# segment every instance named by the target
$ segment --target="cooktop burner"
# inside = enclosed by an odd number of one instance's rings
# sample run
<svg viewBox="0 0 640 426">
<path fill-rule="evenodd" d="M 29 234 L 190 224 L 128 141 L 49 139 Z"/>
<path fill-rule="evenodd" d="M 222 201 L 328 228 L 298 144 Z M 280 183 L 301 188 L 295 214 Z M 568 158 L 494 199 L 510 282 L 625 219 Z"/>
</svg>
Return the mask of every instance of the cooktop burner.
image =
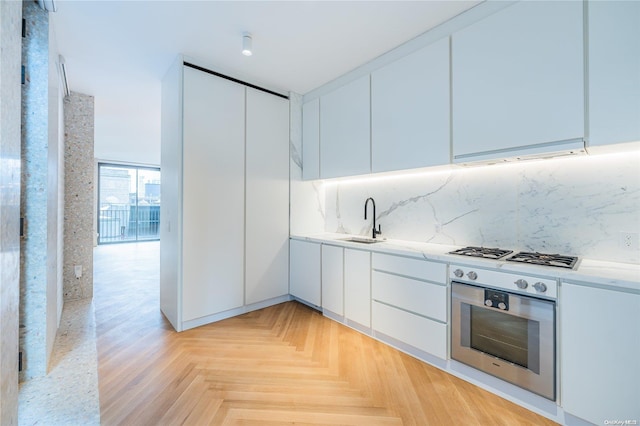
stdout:
<svg viewBox="0 0 640 426">
<path fill-rule="evenodd" d="M 566 268 L 573 269 L 578 259 L 576 256 L 568 256 L 556 254 L 548 254 L 533 252 L 519 252 L 505 260 L 509 261 L 526 263 L 547 266 L 561 267 Z"/>
<path fill-rule="evenodd" d="M 450 254 L 463 255 L 468 256 L 485 258 L 494 259 L 499 259 L 514 252 L 511 250 L 506 250 L 497 248 L 493 248 L 479 247 L 470 246 L 468 247 L 462 248 L 448 253 Z"/>
</svg>

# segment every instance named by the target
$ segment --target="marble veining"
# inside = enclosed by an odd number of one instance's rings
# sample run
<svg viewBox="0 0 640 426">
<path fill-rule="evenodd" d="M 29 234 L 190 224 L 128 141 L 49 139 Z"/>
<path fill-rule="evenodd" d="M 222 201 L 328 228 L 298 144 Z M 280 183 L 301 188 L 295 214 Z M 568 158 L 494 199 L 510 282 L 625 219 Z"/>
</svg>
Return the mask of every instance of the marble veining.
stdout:
<svg viewBox="0 0 640 426">
<path fill-rule="evenodd" d="M 294 141 L 290 140 L 290 158 L 293 163 L 301 170 L 302 170 L 302 157 L 296 146 L 293 142 Z"/>
<path fill-rule="evenodd" d="M 324 193 L 324 189 L 321 184 L 317 183 L 318 182 L 313 182 L 312 187 L 315 195 L 316 203 L 315 213 L 320 216 L 324 222 L 325 217 L 324 206 L 324 199 L 323 201 Z"/>
<path fill-rule="evenodd" d="M 481 194 L 484 189 L 492 186 L 497 188 L 503 194 L 512 193 L 512 183 L 502 181 L 480 170 L 480 175 L 471 177 L 467 170 L 425 173 L 390 179 L 377 179 L 371 182 L 345 183 L 330 183 L 326 185 L 327 197 L 327 209 L 326 232 L 335 232 L 340 229 L 331 213 L 339 205 L 342 229 L 353 230 L 360 230 L 359 235 L 369 234 L 371 227 L 370 221 L 364 221 L 362 210 L 365 198 L 371 197 L 375 198 L 378 211 L 377 223 L 381 224 L 383 235 L 393 239 L 460 245 L 462 241 L 472 235 L 486 245 L 497 245 L 501 243 L 499 233 L 495 232 L 495 228 L 515 228 L 515 222 L 509 223 L 497 219 L 495 204 L 485 204 L 486 199 Z"/>
<path fill-rule="evenodd" d="M 339 186 L 336 190 L 335 207 L 335 217 L 338 224 L 336 232 L 340 233 L 349 234 L 351 233 L 350 229 L 346 228 L 343 223 L 340 211 L 340 190 Z M 362 235 L 364 231 L 360 231 L 360 235 Z"/>
<path fill-rule="evenodd" d="M 389 178 L 373 176 L 369 179 L 328 181 L 324 185 L 326 197 L 324 232 L 368 235 L 371 231 L 371 221 L 364 221 L 363 214 L 364 199 L 374 197 L 377 207 L 376 221 L 382 225 L 382 235 L 391 239 L 462 246 L 472 245 L 565 254 L 598 260 L 634 263 L 640 263 L 640 252 L 621 248 L 619 244 L 619 232 L 640 232 L 640 152 L 621 154 L 597 155 L 538 161 L 519 162 L 494 166 L 473 167 L 393 176 Z"/>
<path fill-rule="evenodd" d="M 290 213 L 290 231 L 294 234 L 323 232 L 325 224 L 325 196 L 324 185 L 318 181 L 302 181 L 302 96 L 290 91 Z"/>
<path fill-rule="evenodd" d="M 618 242 L 619 231 L 638 232 L 640 227 L 640 161 L 637 154 L 630 153 L 625 156 L 620 155 L 579 159 L 582 161 L 551 162 L 546 170 L 538 167 L 526 169 L 521 175 L 518 193 L 521 214 L 527 221 L 522 221 L 519 231 L 520 245 L 541 251 L 555 251 L 568 253 L 579 250 L 581 256 L 597 259 L 636 262 L 640 260 L 637 253 L 620 249 Z"/>
<path fill-rule="evenodd" d="M 424 200 L 424 201 L 429 202 L 428 197 L 438 192 L 444 188 L 447 184 L 451 182 L 452 176 L 450 175 L 445 182 L 441 184 L 438 188 L 425 194 L 421 194 L 401 201 L 393 202 L 389 208 L 378 215 L 377 219 L 381 219 L 390 215 L 394 211 L 399 208 L 403 207 L 409 204 Z M 431 203 L 432 209 L 434 207 Z"/>
</svg>

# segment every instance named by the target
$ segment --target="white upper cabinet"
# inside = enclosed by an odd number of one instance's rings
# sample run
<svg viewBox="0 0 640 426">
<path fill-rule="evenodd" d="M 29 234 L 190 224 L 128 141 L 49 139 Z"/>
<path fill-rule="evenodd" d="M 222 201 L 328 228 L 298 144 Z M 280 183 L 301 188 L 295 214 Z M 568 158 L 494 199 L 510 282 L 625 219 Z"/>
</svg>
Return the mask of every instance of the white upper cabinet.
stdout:
<svg viewBox="0 0 640 426">
<path fill-rule="evenodd" d="M 640 141 L 640 1 L 594 1 L 588 3 L 589 83 L 589 136 L 588 140 L 590 148 L 609 144 Z"/>
<path fill-rule="evenodd" d="M 320 178 L 327 178 L 365 174 L 371 172 L 370 133 L 370 76 L 366 75 L 343 86 L 325 95 L 320 98 Z"/>
<path fill-rule="evenodd" d="M 508 7 L 452 35 L 453 153 L 455 163 L 507 157 L 557 150 L 557 142 L 584 138 L 584 80 L 583 3 L 579 1 L 562 1 L 554 2 L 524 1 Z"/>
<path fill-rule="evenodd" d="M 320 100 L 318 98 L 303 104 L 302 109 L 303 142 L 302 147 L 302 178 L 305 180 L 320 179 Z"/>
<path fill-rule="evenodd" d="M 449 164 L 450 160 L 449 41 L 447 37 L 373 72 L 371 76 L 372 146 L 372 172 L 380 172 Z"/>
</svg>

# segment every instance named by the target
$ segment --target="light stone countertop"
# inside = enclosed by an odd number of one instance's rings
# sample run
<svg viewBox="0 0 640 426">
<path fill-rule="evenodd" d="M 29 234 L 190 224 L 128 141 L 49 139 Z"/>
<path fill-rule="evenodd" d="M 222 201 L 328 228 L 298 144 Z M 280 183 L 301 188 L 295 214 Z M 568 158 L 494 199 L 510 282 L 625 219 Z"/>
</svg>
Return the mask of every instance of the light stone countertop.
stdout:
<svg viewBox="0 0 640 426">
<path fill-rule="evenodd" d="M 343 240 L 352 237 L 363 237 L 354 235 L 330 233 L 307 235 L 292 235 L 291 239 L 329 244 L 381 253 L 392 254 L 418 258 L 432 261 L 490 269 L 496 269 L 508 272 L 519 273 L 562 280 L 574 283 L 592 285 L 640 294 L 640 265 L 636 264 L 610 262 L 579 258 L 577 268 L 573 270 L 563 268 L 524 264 L 502 260 L 483 259 L 449 254 L 446 253 L 462 247 L 456 246 L 387 239 L 375 244 L 365 244 Z"/>
</svg>

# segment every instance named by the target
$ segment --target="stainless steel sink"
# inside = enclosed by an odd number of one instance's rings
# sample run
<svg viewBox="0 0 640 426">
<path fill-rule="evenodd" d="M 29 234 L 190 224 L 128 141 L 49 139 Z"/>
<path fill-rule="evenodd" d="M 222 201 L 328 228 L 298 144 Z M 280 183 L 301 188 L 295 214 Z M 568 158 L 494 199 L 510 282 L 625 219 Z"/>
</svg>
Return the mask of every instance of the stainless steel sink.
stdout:
<svg viewBox="0 0 640 426">
<path fill-rule="evenodd" d="M 343 241 L 360 243 L 365 244 L 371 244 L 380 242 L 383 240 L 364 237 L 351 237 L 347 238 L 341 239 Z"/>
</svg>

